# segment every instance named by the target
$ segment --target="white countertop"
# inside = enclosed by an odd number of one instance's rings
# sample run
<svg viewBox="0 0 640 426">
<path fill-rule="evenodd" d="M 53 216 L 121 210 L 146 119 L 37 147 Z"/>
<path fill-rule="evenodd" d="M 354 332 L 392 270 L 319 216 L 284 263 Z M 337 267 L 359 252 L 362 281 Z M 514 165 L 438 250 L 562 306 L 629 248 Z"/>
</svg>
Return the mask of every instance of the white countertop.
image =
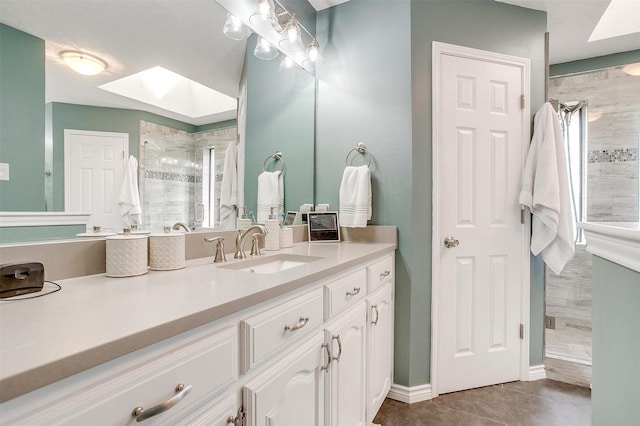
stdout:
<svg viewBox="0 0 640 426">
<path fill-rule="evenodd" d="M 30 300 L 0 303 L 0 401 L 4 401 L 186 331 L 265 301 L 392 251 L 397 246 L 387 243 L 363 243 L 343 242 L 318 244 L 298 243 L 291 248 L 265 254 L 286 253 L 321 257 L 322 259 L 281 272 L 265 275 L 219 268 L 220 264 L 213 264 L 211 258 L 188 261 L 185 269 L 171 271 L 153 271 L 141 276 L 125 278 L 109 278 L 102 274 L 58 281 L 63 291 Z"/>
<path fill-rule="evenodd" d="M 583 222 L 577 225 L 585 231 L 587 246 L 587 251 L 593 254 L 619 264 L 635 271 L 640 272 L 640 222 Z"/>
</svg>

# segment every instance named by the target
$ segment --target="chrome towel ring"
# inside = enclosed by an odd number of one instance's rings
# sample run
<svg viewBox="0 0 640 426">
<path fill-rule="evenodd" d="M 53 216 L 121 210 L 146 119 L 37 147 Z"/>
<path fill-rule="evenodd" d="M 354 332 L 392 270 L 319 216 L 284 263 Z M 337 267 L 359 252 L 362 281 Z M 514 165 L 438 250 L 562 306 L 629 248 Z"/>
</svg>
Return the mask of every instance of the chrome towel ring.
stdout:
<svg viewBox="0 0 640 426">
<path fill-rule="evenodd" d="M 349 157 L 352 152 L 356 151 L 364 156 L 368 156 L 368 162 L 367 166 L 369 167 L 371 165 L 371 161 L 372 157 L 370 153 L 368 153 L 367 148 L 365 144 L 361 142 L 359 142 L 355 148 L 354 148 L 348 152 L 345 161 L 345 163 L 348 167 L 349 163 Z"/>
<path fill-rule="evenodd" d="M 282 168 L 280 171 L 281 175 L 285 170 L 285 163 L 282 157 L 282 153 L 280 151 L 276 151 L 274 154 L 267 156 L 267 157 L 263 163 L 263 171 L 266 171 L 266 167 L 267 163 L 271 158 L 275 161 L 281 161 L 282 163 Z"/>
</svg>

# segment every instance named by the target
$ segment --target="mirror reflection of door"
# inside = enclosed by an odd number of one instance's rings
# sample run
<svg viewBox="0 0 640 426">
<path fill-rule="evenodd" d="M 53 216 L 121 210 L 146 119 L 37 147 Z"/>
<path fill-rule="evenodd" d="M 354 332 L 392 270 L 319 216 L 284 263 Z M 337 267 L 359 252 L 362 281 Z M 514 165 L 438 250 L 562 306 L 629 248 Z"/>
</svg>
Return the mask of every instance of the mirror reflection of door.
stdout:
<svg viewBox="0 0 640 426">
<path fill-rule="evenodd" d="M 87 131 L 65 129 L 64 135 L 65 183 L 65 212 L 90 212 L 91 216 L 87 226 L 89 230 L 94 226 L 101 226 L 103 230 L 118 230 L 124 227 L 124 223 L 119 212 L 118 197 L 123 178 L 124 170 L 128 154 L 128 134 L 122 133 Z"/>
</svg>

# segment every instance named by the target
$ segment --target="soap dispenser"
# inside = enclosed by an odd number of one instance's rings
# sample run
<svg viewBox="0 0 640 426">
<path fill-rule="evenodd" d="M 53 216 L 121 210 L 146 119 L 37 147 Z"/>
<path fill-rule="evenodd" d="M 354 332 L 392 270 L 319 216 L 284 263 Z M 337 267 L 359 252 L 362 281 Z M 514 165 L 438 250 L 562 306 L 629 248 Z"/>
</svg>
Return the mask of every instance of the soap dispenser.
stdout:
<svg viewBox="0 0 640 426">
<path fill-rule="evenodd" d="M 271 214 L 269 215 L 269 219 L 265 221 L 265 227 L 268 233 L 265 237 L 265 250 L 276 251 L 274 250 L 279 250 L 280 246 L 279 245 L 279 229 L 280 223 L 278 219 L 278 212 L 277 214 L 278 207 L 271 207 Z"/>
<path fill-rule="evenodd" d="M 237 228 L 239 230 L 244 230 L 249 228 L 253 223 L 252 224 L 252 219 L 248 218 L 245 207 L 238 207 L 238 211 Z"/>
</svg>

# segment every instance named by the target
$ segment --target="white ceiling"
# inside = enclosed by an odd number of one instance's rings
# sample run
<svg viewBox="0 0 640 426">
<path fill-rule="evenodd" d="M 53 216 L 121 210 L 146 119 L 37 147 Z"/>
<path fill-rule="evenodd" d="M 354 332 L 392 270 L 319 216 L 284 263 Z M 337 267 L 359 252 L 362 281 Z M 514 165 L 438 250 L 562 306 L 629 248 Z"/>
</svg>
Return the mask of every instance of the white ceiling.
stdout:
<svg viewBox="0 0 640 426">
<path fill-rule="evenodd" d="M 197 125 L 229 118 L 209 116 L 194 119 L 99 89 L 99 85 L 127 76 L 158 65 L 233 97 L 237 97 L 246 43 L 227 39 L 221 32 L 225 18 L 225 11 L 213 0 L 0 0 L 0 22 L 16 28 L 46 40 L 46 101 L 62 102 L 144 110 Z M 552 64 L 631 50 L 640 48 L 640 33 L 587 43 L 588 39 L 610 0 L 498 0 L 524 7 L 547 11 L 550 36 L 550 60 Z M 91 77 L 77 74 L 61 63 L 57 53 L 64 49 L 83 50 L 105 59 L 110 66 L 105 73 Z M 322 9 L 348 0 L 312 0 L 314 7 Z"/>
<path fill-rule="evenodd" d="M 611 0 L 495 0 L 502 2 L 547 12 L 547 27 L 549 32 L 550 46 L 550 64 L 556 64 L 633 50 L 640 49 L 640 32 L 592 42 L 588 42 L 590 36 L 605 11 Z M 622 0 L 629 2 L 639 2 L 640 0 Z M 640 17 L 636 16 L 634 18 L 640 22 Z"/>
</svg>

